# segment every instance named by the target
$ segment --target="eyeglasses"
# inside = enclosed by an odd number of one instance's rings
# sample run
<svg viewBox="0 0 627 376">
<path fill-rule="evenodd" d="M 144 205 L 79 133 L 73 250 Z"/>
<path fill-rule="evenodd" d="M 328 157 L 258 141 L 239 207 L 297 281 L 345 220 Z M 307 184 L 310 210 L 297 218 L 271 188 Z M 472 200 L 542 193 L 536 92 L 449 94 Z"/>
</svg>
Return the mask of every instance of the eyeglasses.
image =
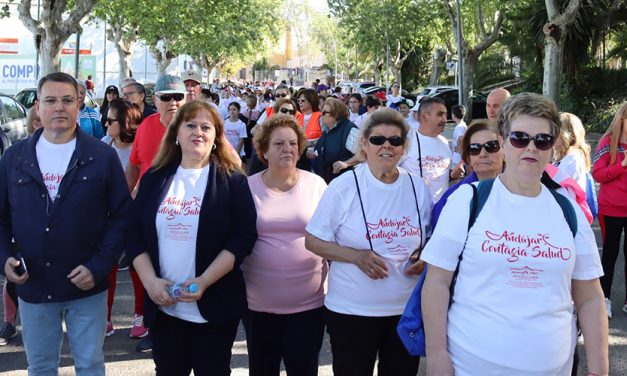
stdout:
<svg viewBox="0 0 627 376">
<path fill-rule="evenodd" d="M 182 101 L 184 99 L 185 95 L 180 93 L 176 93 L 172 94 L 166 94 L 158 95 L 157 97 L 163 102 L 169 102 L 172 100 L 178 101 Z"/>
<path fill-rule="evenodd" d="M 289 113 L 290 115 L 294 115 L 295 114 L 295 110 L 292 109 L 292 110 L 285 108 L 280 108 L 279 111 L 284 114 L 288 114 Z"/>
<path fill-rule="evenodd" d="M 278 98 L 284 98 L 288 96 L 288 94 L 275 94 L 275 97 Z"/>
<path fill-rule="evenodd" d="M 404 138 L 400 136 L 392 136 L 388 138 L 389 137 L 381 136 L 370 136 L 368 139 L 370 143 L 374 145 L 379 146 L 383 145 L 387 140 L 391 146 L 397 147 L 403 145 L 405 142 Z"/>
<path fill-rule="evenodd" d="M 553 146 L 555 141 L 555 137 L 549 134 L 541 133 L 537 134 L 532 137 L 528 133 L 520 131 L 512 131 L 509 136 L 510 144 L 516 148 L 523 148 L 527 147 L 531 140 L 533 141 L 536 148 L 540 150 L 548 150 Z"/>
<path fill-rule="evenodd" d="M 110 127 L 114 122 L 118 122 L 118 119 L 111 118 L 107 118 L 106 121 L 106 122 Z"/>
<path fill-rule="evenodd" d="M 42 100 L 41 103 L 46 106 L 51 107 L 55 106 L 59 101 L 61 102 L 64 107 L 70 107 L 75 105 L 77 100 L 77 98 L 67 96 L 65 97 L 59 97 L 61 98 L 53 97 L 47 97 Z"/>
<path fill-rule="evenodd" d="M 139 92 L 125 92 L 124 94 L 123 92 L 123 97 L 125 98 L 129 97 L 134 94 L 139 94 Z"/>
<path fill-rule="evenodd" d="M 469 144 L 467 148 L 468 152 L 471 156 L 476 156 L 480 154 L 483 148 L 485 148 L 486 152 L 490 153 L 494 153 L 500 151 L 500 145 L 498 140 L 492 140 L 483 144 L 475 143 Z"/>
<path fill-rule="evenodd" d="M 332 114 L 331 113 L 330 111 L 323 111 L 321 112 L 322 116 L 324 116 L 328 114 Z"/>
</svg>

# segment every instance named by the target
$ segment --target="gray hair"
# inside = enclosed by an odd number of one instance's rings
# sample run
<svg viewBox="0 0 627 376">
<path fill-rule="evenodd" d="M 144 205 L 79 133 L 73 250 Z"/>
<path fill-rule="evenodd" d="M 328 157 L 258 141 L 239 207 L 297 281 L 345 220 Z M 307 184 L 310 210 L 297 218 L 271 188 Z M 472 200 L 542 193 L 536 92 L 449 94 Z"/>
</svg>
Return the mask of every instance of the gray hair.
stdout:
<svg viewBox="0 0 627 376">
<path fill-rule="evenodd" d="M 511 129 L 511 124 L 514 119 L 519 117 L 524 116 L 546 119 L 550 126 L 550 134 L 556 137 L 559 135 L 561 128 L 560 114 L 553 100 L 545 96 L 538 94 L 526 92 L 513 96 L 504 103 L 499 116 L 498 125 L 500 134 L 504 139 L 509 136 Z"/>
</svg>

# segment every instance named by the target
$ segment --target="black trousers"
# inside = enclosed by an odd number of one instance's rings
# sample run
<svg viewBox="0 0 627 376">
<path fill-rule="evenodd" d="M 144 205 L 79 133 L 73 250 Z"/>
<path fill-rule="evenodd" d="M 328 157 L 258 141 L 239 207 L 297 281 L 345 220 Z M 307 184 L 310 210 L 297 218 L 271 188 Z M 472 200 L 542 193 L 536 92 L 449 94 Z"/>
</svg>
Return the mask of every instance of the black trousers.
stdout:
<svg viewBox="0 0 627 376">
<path fill-rule="evenodd" d="M 236 334 L 239 320 L 223 323 L 193 323 L 176 318 L 159 311 L 154 324 L 151 328 L 151 334 L 153 341 L 153 358 L 155 362 L 157 376 L 189 376 L 193 369 L 195 376 L 228 376 L 231 372 L 230 366 L 231 356 L 231 351 Z"/>
<path fill-rule="evenodd" d="M 403 346 L 398 336 L 396 329 L 400 316 L 376 317 L 368 317 L 342 314 L 327 310 L 326 315 L 327 330 L 330 336 L 333 359 L 333 370 L 335 376 L 369 376 L 373 375 L 375 361 L 378 355 L 378 376 L 415 376 L 418 371 L 420 357 L 411 356 Z"/>
<path fill-rule="evenodd" d="M 276 314 L 254 311 L 250 310 L 248 316 L 244 319 L 245 325 L 249 359 L 250 376 L 278 376 L 280 372 L 281 359 L 284 363 L 288 376 L 316 376 L 318 372 L 319 353 L 321 348 L 324 334 L 324 308 L 317 309 L 291 314 Z"/>
<path fill-rule="evenodd" d="M 614 275 L 614 271 L 619 252 L 621 235 L 627 232 L 627 217 L 615 217 L 599 215 L 599 222 L 601 226 L 603 237 L 603 251 L 601 259 L 604 275 L 600 279 L 602 289 L 606 298 L 611 298 L 611 288 Z M 623 245 L 623 254 L 627 260 L 627 238 Z M 625 283 L 627 287 L 627 261 L 624 272 Z M 624 300 L 627 302 L 627 295 Z"/>
</svg>

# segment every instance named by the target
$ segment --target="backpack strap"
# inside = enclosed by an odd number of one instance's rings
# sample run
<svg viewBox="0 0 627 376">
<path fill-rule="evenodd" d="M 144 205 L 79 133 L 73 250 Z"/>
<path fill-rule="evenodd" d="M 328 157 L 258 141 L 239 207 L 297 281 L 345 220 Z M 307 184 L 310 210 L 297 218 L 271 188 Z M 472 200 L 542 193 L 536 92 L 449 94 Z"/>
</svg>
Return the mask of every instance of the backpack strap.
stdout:
<svg viewBox="0 0 627 376">
<path fill-rule="evenodd" d="M 574 239 L 576 235 L 578 226 L 576 214 L 574 209 L 572 205 L 568 199 L 564 196 L 557 192 L 555 189 L 549 188 L 549 190 L 559 205 L 561 209 L 571 231 Z"/>
<path fill-rule="evenodd" d="M 471 207 L 469 219 L 468 224 L 468 231 L 473 226 L 478 216 L 486 202 L 490 194 L 492 187 L 494 183 L 494 179 L 490 179 L 486 180 L 479 181 L 477 188 L 472 183 L 471 185 L 473 188 L 473 199 L 471 202 Z"/>
</svg>

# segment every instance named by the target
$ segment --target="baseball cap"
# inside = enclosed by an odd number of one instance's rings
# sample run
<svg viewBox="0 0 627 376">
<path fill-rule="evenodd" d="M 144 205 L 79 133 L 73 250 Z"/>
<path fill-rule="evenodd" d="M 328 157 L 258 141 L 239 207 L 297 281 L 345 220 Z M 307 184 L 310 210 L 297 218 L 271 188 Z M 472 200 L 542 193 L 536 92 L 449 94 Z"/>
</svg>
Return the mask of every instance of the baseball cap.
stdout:
<svg viewBox="0 0 627 376">
<path fill-rule="evenodd" d="M 418 112 L 420 107 L 420 103 L 418 100 L 415 105 L 411 108 L 411 111 L 416 112 Z"/>
<path fill-rule="evenodd" d="M 185 86 L 181 78 L 176 76 L 168 75 L 164 75 L 159 77 L 155 85 L 154 91 L 155 93 L 170 94 L 178 93 L 185 94 L 187 93 Z"/>
<path fill-rule="evenodd" d="M 106 86 L 105 93 L 114 93 L 119 94 L 118 88 L 114 85 L 111 85 L 107 87 Z"/>
<path fill-rule="evenodd" d="M 183 73 L 182 78 L 183 81 L 191 80 L 196 82 L 201 83 L 202 79 L 200 72 L 198 72 L 192 69 L 190 69 Z"/>
</svg>

